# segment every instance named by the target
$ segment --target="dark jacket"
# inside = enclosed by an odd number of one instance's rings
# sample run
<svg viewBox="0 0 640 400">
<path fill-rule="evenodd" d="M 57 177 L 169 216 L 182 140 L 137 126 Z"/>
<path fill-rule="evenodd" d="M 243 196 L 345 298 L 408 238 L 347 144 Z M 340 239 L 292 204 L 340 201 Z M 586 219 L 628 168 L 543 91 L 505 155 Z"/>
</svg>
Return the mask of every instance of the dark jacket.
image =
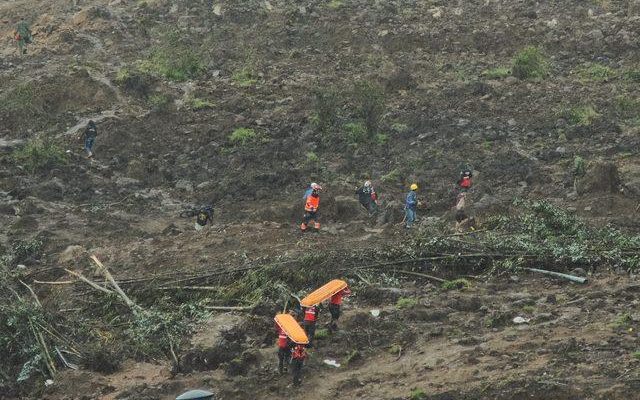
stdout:
<svg viewBox="0 0 640 400">
<path fill-rule="evenodd" d="M 97 135 L 97 128 L 94 122 L 92 121 L 90 121 L 85 130 L 83 134 L 86 138 L 95 138 Z"/>
<path fill-rule="evenodd" d="M 371 186 L 367 187 L 363 186 L 359 188 L 355 192 L 357 196 L 358 194 L 359 202 L 363 205 L 367 205 L 371 203 L 371 202 L 375 200 L 376 193 L 373 187 Z"/>
</svg>

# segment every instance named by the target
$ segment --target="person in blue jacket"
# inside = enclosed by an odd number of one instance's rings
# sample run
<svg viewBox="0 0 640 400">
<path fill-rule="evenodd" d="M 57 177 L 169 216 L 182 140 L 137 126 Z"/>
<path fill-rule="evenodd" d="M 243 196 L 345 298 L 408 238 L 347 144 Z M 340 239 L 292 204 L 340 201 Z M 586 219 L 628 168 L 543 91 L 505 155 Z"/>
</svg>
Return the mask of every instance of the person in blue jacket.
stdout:
<svg viewBox="0 0 640 400">
<path fill-rule="evenodd" d="M 416 209 L 418 204 L 417 195 L 416 191 L 418 190 L 418 185 L 414 182 L 410 187 L 411 191 L 407 194 L 405 202 L 405 228 L 409 229 L 412 225 L 416 218 Z"/>
</svg>

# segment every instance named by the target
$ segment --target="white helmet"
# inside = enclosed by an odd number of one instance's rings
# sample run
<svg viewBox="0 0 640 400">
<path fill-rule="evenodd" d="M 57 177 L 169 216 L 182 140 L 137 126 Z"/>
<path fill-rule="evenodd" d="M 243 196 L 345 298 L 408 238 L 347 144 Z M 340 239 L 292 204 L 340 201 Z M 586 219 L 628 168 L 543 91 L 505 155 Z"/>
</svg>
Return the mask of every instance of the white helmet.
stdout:
<svg viewBox="0 0 640 400">
<path fill-rule="evenodd" d="M 316 190 L 320 190 L 322 189 L 321 186 L 314 182 L 310 184 L 311 189 Z"/>
<path fill-rule="evenodd" d="M 364 182 L 364 186 L 367 187 L 371 187 L 371 182 L 372 181 L 368 180 Z"/>
</svg>

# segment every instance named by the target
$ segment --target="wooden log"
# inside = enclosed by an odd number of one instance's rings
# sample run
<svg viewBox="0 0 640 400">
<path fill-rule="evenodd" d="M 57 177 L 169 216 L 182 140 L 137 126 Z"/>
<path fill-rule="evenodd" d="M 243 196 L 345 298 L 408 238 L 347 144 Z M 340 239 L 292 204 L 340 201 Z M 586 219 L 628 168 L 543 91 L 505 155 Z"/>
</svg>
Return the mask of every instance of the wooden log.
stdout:
<svg viewBox="0 0 640 400">
<path fill-rule="evenodd" d="M 104 275 L 116 292 L 123 300 L 127 306 L 129 306 L 133 310 L 138 310 L 139 308 L 122 290 L 106 267 L 105 267 L 95 255 L 91 255 L 90 259 L 91 258 L 98 267 L 98 268 Z"/>
<path fill-rule="evenodd" d="M 111 294 L 114 292 L 112 291 L 99 285 L 85 277 L 81 273 L 70 270 L 65 268 L 64 270 L 68 273 L 74 276 L 75 276 L 79 279 L 95 289 L 103 292 L 104 293 Z"/>
</svg>

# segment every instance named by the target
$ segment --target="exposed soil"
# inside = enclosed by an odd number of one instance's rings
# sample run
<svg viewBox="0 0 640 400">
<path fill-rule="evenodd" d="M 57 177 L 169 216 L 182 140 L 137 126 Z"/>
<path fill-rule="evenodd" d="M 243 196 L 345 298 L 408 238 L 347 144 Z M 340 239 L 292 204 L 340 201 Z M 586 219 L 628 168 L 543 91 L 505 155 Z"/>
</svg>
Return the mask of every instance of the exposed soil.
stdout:
<svg viewBox="0 0 640 400">
<path fill-rule="evenodd" d="M 83 283 L 40 284 L 73 279 L 61 267 L 77 270 L 102 283 L 87 255 L 96 253 L 126 290 L 138 289 L 135 301 L 147 308 L 167 299 L 177 304 L 190 295 L 150 284 L 172 276 L 179 286 L 189 274 L 226 273 L 253 265 L 283 262 L 300 273 L 292 290 L 301 294 L 315 288 L 318 268 L 339 271 L 341 258 L 358 253 L 365 264 L 371 250 L 402 248 L 415 234 L 402 228 L 402 202 L 409 183 L 418 182 L 424 203 L 416 228 L 454 232 L 454 184 L 462 163 L 474 166 L 474 186 L 467 205 L 480 230 L 490 215 L 510 215 L 514 198 L 546 199 L 597 226 L 611 224 L 631 234 L 638 233 L 640 190 L 640 101 L 637 88 L 640 71 L 640 6 L 637 0 L 532 2 L 507 0 L 325 1 L 12 0 L 0 2 L 0 34 L 6 39 L 0 51 L 0 256 L 34 239 L 44 244 L 40 255 L 25 255 L 10 267 L 33 287 L 45 310 L 69 330 L 100 306 Z M 446 279 L 471 274 L 471 288 L 447 291 L 420 278 L 377 272 L 351 281 L 355 293 L 346 303 L 339 333 L 320 339 L 308 358 L 302 388 L 290 387 L 291 377 L 277 375 L 272 315 L 282 306 L 268 301 L 245 312 L 216 313 L 178 344 L 179 371 L 166 354 L 149 358 L 127 353 L 114 373 L 61 369 L 51 386 L 43 387 L 45 370 L 26 387 L 0 384 L 0 399 L 171 399 L 190 388 L 210 388 L 222 399 L 322 399 L 338 397 L 378 399 L 452 399 L 638 399 L 638 305 L 640 293 L 636 275 L 607 266 L 593 267 L 586 286 L 528 274 L 487 274 L 480 270 L 445 270 L 431 266 L 423 271 Z M 380 132 L 387 141 L 350 143 L 344 126 L 358 119 L 351 86 L 362 79 L 384 88 Z M 530 44 L 540 47 L 551 65 L 544 79 L 525 80 L 509 75 L 493 77 L 486 71 L 509 66 L 516 53 Z M 67 153 L 67 162 L 31 173 L 14 158 L 17 149 L 36 138 L 51 140 Z M 301 192 L 311 180 L 322 183 L 321 232 L 300 235 Z M 196 75 L 183 81 L 152 70 L 168 43 L 175 43 L 169 58 L 182 59 L 193 50 L 201 64 Z M 323 132 L 317 126 L 316 91 L 331 88 L 337 92 L 336 125 Z M 177 217 L 183 208 L 207 202 L 215 204 L 214 223 L 204 233 L 194 232 L 192 220 Z M 371 220 L 353 195 L 354 187 L 371 178 L 380 195 L 381 214 Z M 18 57 L 11 31 L 21 15 L 29 21 L 36 36 L 27 56 Z M 86 160 L 77 136 L 91 118 L 99 124 L 94 159 Z M 121 326 L 105 320 L 97 322 L 90 332 L 106 342 Z M 252 128 L 258 138 L 241 146 L 229 137 L 236 128 Z M 336 266 L 309 265 L 307 256 L 333 254 Z M 573 121 L 576 106 L 593 108 L 589 121 Z M 417 304 L 398 308 L 399 298 L 417 299 Z M 606 70 L 605 77 L 592 75 L 592 66 Z M 338 361 L 339 369 L 322 363 L 326 358 Z M 25 287 L 18 285 L 22 298 L 31 298 Z M 130 312 L 115 300 L 113 308 Z M 518 315 L 530 321 L 514 324 Z M 254 306 L 237 301 L 225 305 Z"/>
</svg>

